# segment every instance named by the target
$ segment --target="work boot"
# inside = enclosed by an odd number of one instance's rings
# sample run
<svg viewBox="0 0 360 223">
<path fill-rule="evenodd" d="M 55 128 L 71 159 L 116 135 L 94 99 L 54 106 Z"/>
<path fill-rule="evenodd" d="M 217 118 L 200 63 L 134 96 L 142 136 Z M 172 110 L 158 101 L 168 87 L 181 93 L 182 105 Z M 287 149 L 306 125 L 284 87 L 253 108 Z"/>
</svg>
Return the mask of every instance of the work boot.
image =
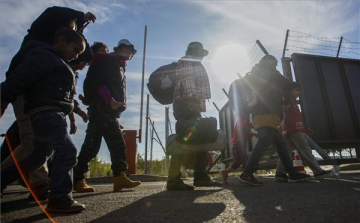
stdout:
<svg viewBox="0 0 360 223">
<path fill-rule="evenodd" d="M 85 205 L 78 202 L 72 199 L 61 200 L 59 199 L 50 199 L 45 211 L 50 212 L 68 213 L 75 212 L 79 212 L 85 209 Z"/>
<path fill-rule="evenodd" d="M 88 185 L 87 184 L 85 180 L 86 179 L 81 179 L 83 180 L 75 181 L 74 184 L 74 190 L 79 193 L 90 192 L 95 192 L 95 188 Z"/>
<path fill-rule="evenodd" d="M 194 190 L 194 186 L 188 185 L 183 182 L 184 181 L 180 179 L 178 180 L 168 180 L 167 183 L 167 190 L 171 191 L 174 190 Z"/>
<path fill-rule="evenodd" d="M 126 172 L 122 172 L 121 171 L 120 176 L 114 177 L 113 182 L 114 180 L 114 184 L 113 189 L 115 191 L 120 191 L 124 188 L 133 188 L 138 186 L 142 183 L 139 181 L 133 181 L 128 178 L 125 173 Z"/>
</svg>

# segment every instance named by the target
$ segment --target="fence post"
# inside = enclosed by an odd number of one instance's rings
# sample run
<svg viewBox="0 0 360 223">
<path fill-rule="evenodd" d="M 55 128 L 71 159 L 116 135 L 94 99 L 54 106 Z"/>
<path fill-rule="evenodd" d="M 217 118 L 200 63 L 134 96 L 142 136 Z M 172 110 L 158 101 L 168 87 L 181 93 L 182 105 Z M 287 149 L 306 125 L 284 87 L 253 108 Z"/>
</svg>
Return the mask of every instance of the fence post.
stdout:
<svg viewBox="0 0 360 223">
<path fill-rule="evenodd" d="M 148 130 L 149 114 L 149 94 L 147 94 L 147 102 L 146 119 L 146 124 L 145 141 L 145 150 L 144 167 L 144 173 L 147 174 L 147 154 L 148 138 Z"/>
<path fill-rule="evenodd" d="M 167 144 L 167 139 L 169 135 L 169 123 L 170 125 L 169 116 L 169 107 L 165 107 L 165 147 Z M 170 163 L 170 159 L 169 155 L 165 154 L 166 155 L 165 158 L 166 172 L 168 173 Z"/>
<path fill-rule="evenodd" d="M 336 57 L 340 56 L 339 55 L 342 43 L 343 37 L 341 37 L 338 49 Z"/>
</svg>

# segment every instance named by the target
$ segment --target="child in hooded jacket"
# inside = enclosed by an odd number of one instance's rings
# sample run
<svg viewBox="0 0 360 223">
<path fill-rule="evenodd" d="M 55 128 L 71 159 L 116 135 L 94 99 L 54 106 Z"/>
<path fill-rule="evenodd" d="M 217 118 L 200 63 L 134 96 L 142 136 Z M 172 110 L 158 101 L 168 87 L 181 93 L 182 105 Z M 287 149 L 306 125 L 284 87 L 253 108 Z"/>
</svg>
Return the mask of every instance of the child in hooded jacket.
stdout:
<svg viewBox="0 0 360 223">
<path fill-rule="evenodd" d="M 291 85 L 291 95 L 289 103 L 286 105 L 284 113 L 284 118 L 281 123 L 281 127 L 287 143 L 287 147 L 290 157 L 295 149 L 299 152 L 301 157 L 306 163 L 313 172 L 315 178 L 319 180 L 327 177 L 332 174 L 330 170 L 323 170 L 318 163 L 316 159 L 312 153 L 312 150 L 307 140 L 306 134 L 313 134 L 312 130 L 308 128 L 303 119 L 300 109 L 296 103 L 296 99 L 300 96 L 301 89 L 299 84 L 294 81 Z M 277 181 L 281 181 L 288 182 L 288 177 L 285 170 L 281 160 L 278 161 L 275 178 Z"/>
</svg>

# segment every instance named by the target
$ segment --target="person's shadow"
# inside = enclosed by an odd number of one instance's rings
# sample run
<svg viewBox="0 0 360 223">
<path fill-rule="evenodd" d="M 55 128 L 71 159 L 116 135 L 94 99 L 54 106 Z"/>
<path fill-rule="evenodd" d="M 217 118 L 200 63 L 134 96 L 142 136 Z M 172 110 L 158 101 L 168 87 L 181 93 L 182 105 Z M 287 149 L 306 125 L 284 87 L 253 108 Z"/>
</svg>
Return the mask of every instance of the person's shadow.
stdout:
<svg viewBox="0 0 360 223">
<path fill-rule="evenodd" d="M 240 183 L 234 178 L 229 181 L 228 189 L 232 190 L 234 195 L 240 202 L 238 209 L 239 222 L 256 223 L 299 222 L 303 223 L 312 222 L 359 222 L 360 216 L 357 209 L 359 206 L 359 194 L 358 190 L 360 183 L 359 178 L 354 175 L 347 176 L 343 175 L 346 179 L 337 180 L 333 178 L 325 179 L 318 181 L 313 179 L 307 182 L 296 183 L 276 182 L 273 177 L 257 177 L 258 180 L 264 182 L 264 186 L 250 186 Z M 346 196 L 343 195 L 346 190 Z"/>
<path fill-rule="evenodd" d="M 185 222 L 187 223 L 192 222 L 206 222 L 215 218 L 224 211 L 226 207 L 225 204 L 219 201 L 208 203 L 204 203 L 201 201 L 201 197 L 210 195 L 219 191 L 222 189 L 216 189 L 210 190 L 181 191 L 163 191 L 136 201 L 127 206 L 111 212 L 95 220 L 91 221 L 91 223 L 118 222 L 138 222 L 140 223 L 145 222 L 149 223 L 152 222 L 156 223 L 161 222 L 174 222 L 172 223 Z"/>
</svg>

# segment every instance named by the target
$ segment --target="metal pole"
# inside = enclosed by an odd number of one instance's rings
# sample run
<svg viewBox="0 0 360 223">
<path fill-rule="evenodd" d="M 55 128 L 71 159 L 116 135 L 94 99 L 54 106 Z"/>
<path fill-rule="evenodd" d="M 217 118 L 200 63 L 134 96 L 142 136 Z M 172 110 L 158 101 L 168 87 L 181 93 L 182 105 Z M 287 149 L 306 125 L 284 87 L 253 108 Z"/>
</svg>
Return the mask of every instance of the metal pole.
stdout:
<svg viewBox="0 0 360 223">
<path fill-rule="evenodd" d="M 169 135 L 169 123 L 170 125 L 169 116 L 169 107 L 165 107 L 165 143 L 167 146 L 167 139 Z M 170 159 L 169 155 L 164 154 L 166 155 L 165 158 L 166 172 L 168 173 L 170 163 Z"/>
<path fill-rule="evenodd" d="M 146 57 L 146 46 L 147 30 L 147 26 L 145 26 L 144 37 L 144 43 L 143 58 L 142 75 L 142 79 L 141 96 L 141 100 L 140 117 L 140 121 L 139 138 L 139 143 L 141 143 L 142 131 L 142 124 L 143 108 L 143 104 L 144 86 L 145 73 Z"/>
<path fill-rule="evenodd" d="M 239 74 L 241 73 L 237 73 L 237 75 L 239 78 L 240 79 L 243 77 Z"/>
<path fill-rule="evenodd" d="M 265 55 L 268 55 L 269 54 L 259 40 L 256 40 L 256 42 Z"/>
<path fill-rule="evenodd" d="M 166 153 L 165 148 L 162 143 L 160 139 L 156 130 L 151 121 L 151 117 L 150 119 L 149 117 L 150 123 L 151 124 L 153 129 L 154 129 L 155 134 L 159 142 L 158 142 L 162 148 L 164 152 L 165 153 Z"/>
<path fill-rule="evenodd" d="M 284 46 L 282 58 L 285 56 L 285 53 L 287 45 L 288 38 L 289 32 L 289 30 L 287 30 L 286 35 Z"/>
<path fill-rule="evenodd" d="M 153 135 L 154 131 L 154 127 L 151 129 L 151 140 L 150 155 L 150 161 L 149 170 L 149 174 L 151 174 L 152 170 L 152 165 L 153 149 L 153 139 L 154 141 Z M 154 126 L 154 121 L 153 123 L 152 121 L 152 126 Z"/>
<path fill-rule="evenodd" d="M 229 96 L 225 89 L 223 87 L 222 89 L 223 91 L 227 97 L 228 99 L 229 97 Z"/>
<path fill-rule="evenodd" d="M 220 111 L 216 104 L 215 103 L 214 101 L 213 104 L 218 111 L 219 112 Z"/>
<path fill-rule="evenodd" d="M 339 46 L 336 57 L 340 56 L 339 55 L 342 43 L 343 37 L 341 37 L 340 41 Z"/>
<path fill-rule="evenodd" d="M 147 101 L 146 118 L 146 124 L 145 141 L 145 152 L 144 169 L 144 173 L 147 174 L 147 152 L 148 136 L 148 129 L 149 113 L 149 94 L 147 94 Z"/>
</svg>

